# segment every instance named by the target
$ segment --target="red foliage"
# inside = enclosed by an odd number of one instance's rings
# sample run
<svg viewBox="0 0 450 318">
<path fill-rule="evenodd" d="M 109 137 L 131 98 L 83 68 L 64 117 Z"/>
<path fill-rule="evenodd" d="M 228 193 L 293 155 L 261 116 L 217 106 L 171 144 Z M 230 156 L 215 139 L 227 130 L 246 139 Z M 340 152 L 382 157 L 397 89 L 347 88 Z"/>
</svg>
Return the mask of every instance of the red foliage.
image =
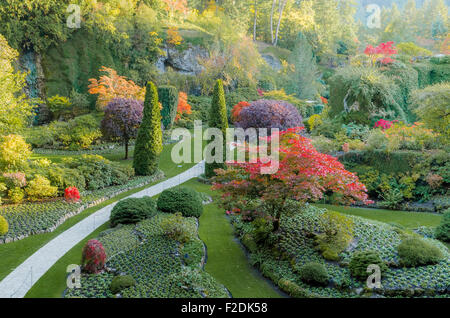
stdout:
<svg viewBox="0 0 450 318">
<path fill-rule="evenodd" d="M 180 117 L 184 114 L 192 114 L 191 106 L 189 105 L 187 101 L 188 99 L 187 94 L 183 92 L 179 92 L 179 101 L 177 109 L 177 114 L 175 120 L 176 121 L 177 121 L 182 118 Z"/>
<path fill-rule="evenodd" d="M 388 64 L 393 62 L 393 60 L 390 56 L 398 53 L 395 47 L 393 47 L 394 42 L 393 41 L 389 41 L 389 42 L 379 44 L 377 47 L 373 47 L 372 45 L 368 45 L 365 50 L 364 53 L 369 56 L 371 57 L 373 62 L 378 61 L 383 65 Z"/>
<path fill-rule="evenodd" d="M 261 169 L 270 167 L 271 162 L 263 163 L 258 159 L 256 163 L 227 163 L 230 168 L 226 170 L 220 169 L 216 170 L 217 176 L 214 180 L 213 188 L 223 191 L 222 199 L 226 204 L 247 201 L 261 200 L 271 213 L 270 216 L 274 217 L 274 230 L 278 230 L 281 215 L 284 211 L 287 199 L 292 199 L 303 202 L 320 200 L 326 192 L 334 192 L 340 196 L 342 203 L 352 204 L 356 201 L 369 203 L 366 188 L 358 179 L 356 175 L 346 170 L 343 165 L 335 158 L 329 155 L 320 153 L 313 147 L 309 139 L 300 135 L 299 131 L 304 128 L 295 127 L 279 133 L 280 146 L 279 151 L 279 169 L 273 174 L 261 174 Z M 269 143 L 274 136 L 268 138 Z"/>
<path fill-rule="evenodd" d="M 93 274 L 98 273 L 103 269 L 106 261 L 106 254 L 102 244 L 100 241 L 94 239 L 88 241 L 84 247 L 82 251 L 82 265 L 84 270 L 88 272 Z"/>
<path fill-rule="evenodd" d="M 65 189 L 64 193 L 64 197 L 67 202 L 78 202 L 80 199 L 80 195 L 79 190 L 75 187 L 69 187 Z"/>
<path fill-rule="evenodd" d="M 240 114 L 243 108 L 250 106 L 250 103 L 246 102 L 247 101 L 244 101 L 240 102 L 234 106 L 231 112 L 231 118 L 233 122 L 237 122 L 240 121 Z"/>
<path fill-rule="evenodd" d="M 320 98 L 321 98 L 322 103 L 326 105 L 327 103 L 328 105 L 328 99 L 326 98 L 321 96 Z"/>
<path fill-rule="evenodd" d="M 393 122 L 387 120 L 381 119 L 375 123 L 374 128 L 381 128 L 383 130 L 389 129 L 392 126 Z"/>
</svg>

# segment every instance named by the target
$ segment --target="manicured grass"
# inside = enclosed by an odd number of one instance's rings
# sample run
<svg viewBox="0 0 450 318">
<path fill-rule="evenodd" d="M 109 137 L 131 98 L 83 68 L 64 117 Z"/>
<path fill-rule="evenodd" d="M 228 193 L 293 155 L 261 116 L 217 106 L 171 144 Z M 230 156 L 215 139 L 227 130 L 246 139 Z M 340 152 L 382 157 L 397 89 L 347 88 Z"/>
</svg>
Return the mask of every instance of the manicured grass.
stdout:
<svg viewBox="0 0 450 318">
<path fill-rule="evenodd" d="M 237 242 L 233 233 L 233 229 L 228 219 L 226 218 L 225 211 L 213 203 L 205 206 L 203 214 L 199 220 L 199 235 L 207 247 L 207 261 L 205 266 L 205 270 L 228 288 L 234 298 L 275 298 L 282 297 L 280 293 L 271 286 L 264 278 L 259 275 L 255 269 L 251 267 L 243 250 Z M 209 186 L 201 183 L 196 180 L 191 180 L 183 185 L 211 195 L 214 195 Z"/>
<path fill-rule="evenodd" d="M 378 209 L 364 208 L 351 207 L 322 204 L 314 204 L 319 207 L 325 208 L 346 214 L 358 216 L 386 223 L 394 223 L 402 226 L 408 229 L 413 229 L 420 226 L 435 227 L 440 223 L 442 216 L 437 214 L 420 212 L 416 212 L 398 211 Z"/>
<path fill-rule="evenodd" d="M 162 179 L 157 182 L 125 192 L 96 206 L 85 210 L 81 213 L 69 219 L 61 225 L 53 232 L 34 235 L 19 241 L 13 242 L 6 244 L 0 244 L 0 269 L 0 281 L 11 272 L 19 265 L 35 252 L 51 240 L 83 219 L 102 208 L 108 205 L 162 181 Z M 173 145 L 166 145 L 160 159 L 160 169 L 164 171 L 166 178 L 172 177 L 192 167 L 195 164 L 182 164 L 181 167 L 172 163 L 170 156 Z M 52 155 L 36 155 L 33 157 L 47 158 L 55 162 L 66 156 Z"/>
</svg>

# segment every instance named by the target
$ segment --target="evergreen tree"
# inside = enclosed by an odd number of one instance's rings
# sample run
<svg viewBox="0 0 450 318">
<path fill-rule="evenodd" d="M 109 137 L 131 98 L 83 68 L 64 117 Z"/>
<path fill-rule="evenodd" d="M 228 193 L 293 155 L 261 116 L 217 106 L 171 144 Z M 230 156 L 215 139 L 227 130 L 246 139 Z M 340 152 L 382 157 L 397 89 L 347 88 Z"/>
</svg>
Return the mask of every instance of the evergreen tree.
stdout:
<svg viewBox="0 0 450 318">
<path fill-rule="evenodd" d="M 290 75 L 293 87 L 288 89 L 288 93 L 293 93 L 302 99 L 310 99 L 315 98 L 319 91 L 321 85 L 317 82 L 318 72 L 317 67 L 312 48 L 305 36 L 301 33 L 299 33 L 295 47 L 289 59 L 289 63 L 295 66 L 295 70 Z"/>
<path fill-rule="evenodd" d="M 226 154 L 226 130 L 228 127 L 227 113 L 226 106 L 225 95 L 223 87 L 223 82 L 219 78 L 215 85 L 211 108 L 210 107 L 209 121 L 208 123 L 210 128 L 217 128 L 221 130 L 224 138 L 223 143 L 223 151 L 224 159 L 222 163 L 212 163 L 206 164 L 205 173 L 206 177 L 211 177 L 215 175 L 214 170 L 225 167 L 224 163 Z M 213 150 L 212 155 L 216 154 Z"/>
<path fill-rule="evenodd" d="M 155 173 L 158 167 L 159 161 L 159 156 L 162 151 L 162 140 L 161 119 L 161 115 L 156 86 L 152 82 L 148 82 L 146 89 L 146 94 L 144 104 L 143 118 L 136 141 L 133 165 L 136 175 L 151 175 Z"/>
</svg>

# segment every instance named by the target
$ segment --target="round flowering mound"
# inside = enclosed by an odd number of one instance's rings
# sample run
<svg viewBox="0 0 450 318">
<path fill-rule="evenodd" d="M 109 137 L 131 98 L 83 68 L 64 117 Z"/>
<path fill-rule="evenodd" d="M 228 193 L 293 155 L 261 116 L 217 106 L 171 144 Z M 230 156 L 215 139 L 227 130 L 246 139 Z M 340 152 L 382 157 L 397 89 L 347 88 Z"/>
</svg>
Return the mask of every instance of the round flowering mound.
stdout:
<svg viewBox="0 0 450 318">
<path fill-rule="evenodd" d="M 288 128 L 299 127 L 303 126 L 302 118 L 297 109 L 291 104 L 285 101 L 267 100 L 259 100 L 253 102 L 248 106 L 242 109 L 239 115 L 239 121 L 236 122 L 236 126 L 244 129 L 251 128 L 277 128 L 280 130 L 287 130 Z"/>
<path fill-rule="evenodd" d="M 103 246 L 101 242 L 97 240 L 93 239 L 88 241 L 84 247 L 82 251 L 82 259 L 81 263 L 85 271 L 92 274 L 99 273 L 104 267 L 106 260 L 106 254 Z"/>
<path fill-rule="evenodd" d="M 64 197 L 67 202 L 78 202 L 80 199 L 80 195 L 79 190 L 75 187 L 70 187 L 65 189 Z"/>
</svg>

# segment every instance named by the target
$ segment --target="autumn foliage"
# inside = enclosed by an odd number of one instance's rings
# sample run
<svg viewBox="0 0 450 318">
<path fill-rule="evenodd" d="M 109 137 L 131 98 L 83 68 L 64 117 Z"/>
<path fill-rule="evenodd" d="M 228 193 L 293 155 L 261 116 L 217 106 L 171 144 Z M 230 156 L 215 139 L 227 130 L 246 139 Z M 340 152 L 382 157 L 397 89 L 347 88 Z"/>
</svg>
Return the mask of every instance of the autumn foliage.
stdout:
<svg viewBox="0 0 450 318">
<path fill-rule="evenodd" d="M 336 158 L 326 154 L 319 153 L 312 145 L 309 139 L 298 134 L 303 128 L 296 127 L 279 133 L 280 146 L 279 151 L 279 169 L 273 174 L 260 174 L 263 167 L 269 168 L 270 162 L 264 163 L 259 159 L 254 163 L 238 163 L 234 162 L 228 163 L 228 169 L 216 169 L 217 176 L 214 180 L 213 188 L 224 192 L 222 197 L 224 205 L 239 202 L 245 202 L 240 208 L 248 208 L 250 202 L 260 201 L 257 211 L 263 208 L 274 220 L 274 231 L 278 230 L 280 217 L 286 210 L 287 200 L 291 199 L 303 202 L 320 200 L 327 193 L 334 193 L 343 204 L 350 204 L 357 201 L 368 203 L 366 188 L 358 179 L 356 175 L 346 170 L 343 165 Z M 268 138 L 269 143 L 274 136 Z"/>
<path fill-rule="evenodd" d="M 188 103 L 188 98 L 187 94 L 183 92 L 179 92 L 179 99 L 177 109 L 177 114 L 175 118 L 175 121 L 179 121 L 177 120 L 181 119 L 182 115 L 187 114 L 192 114 L 192 110 L 191 107 Z"/>
<path fill-rule="evenodd" d="M 397 51 L 395 47 L 393 47 L 394 42 L 393 41 L 389 41 L 389 42 L 379 44 L 377 47 L 373 47 L 372 45 L 368 45 L 363 53 L 370 57 L 372 64 L 379 62 L 384 65 L 388 64 L 393 62 L 392 55 L 397 54 Z"/>
<path fill-rule="evenodd" d="M 237 122 L 240 121 L 240 114 L 243 108 L 250 106 L 250 103 L 246 102 L 247 101 L 244 101 L 240 102 L 234 106 L 231 112 L 231 119 L 233 122 Z"/>
<path fill-rule="evenodd" d="M 85 271 L 92 274 L 99 273 L 104 267 L 106 260 L 106 254 L 103 246 L 101 242 L 97 240 L 93 239 L 87 242 L 82 251 L 82 259 L 81 263 Z"/>
<path fill-rule="evenodd" d="M 114 69 L 103 66 L 99 71 L 107 74 L 100 77 L 99 80 L 93 78 L 89 79 L 90 85 L 88 86 L 90 94 L 97 94 L 98 98 L 97 103 L 100 109 L 103 109 L 112 99 L 117 98 L 134 99 L 143 101 L 145 96 L 145 89 L 137 85 L 131 80 L 127 80 L 126 77 L 118 75 Z"/>
</svg>

